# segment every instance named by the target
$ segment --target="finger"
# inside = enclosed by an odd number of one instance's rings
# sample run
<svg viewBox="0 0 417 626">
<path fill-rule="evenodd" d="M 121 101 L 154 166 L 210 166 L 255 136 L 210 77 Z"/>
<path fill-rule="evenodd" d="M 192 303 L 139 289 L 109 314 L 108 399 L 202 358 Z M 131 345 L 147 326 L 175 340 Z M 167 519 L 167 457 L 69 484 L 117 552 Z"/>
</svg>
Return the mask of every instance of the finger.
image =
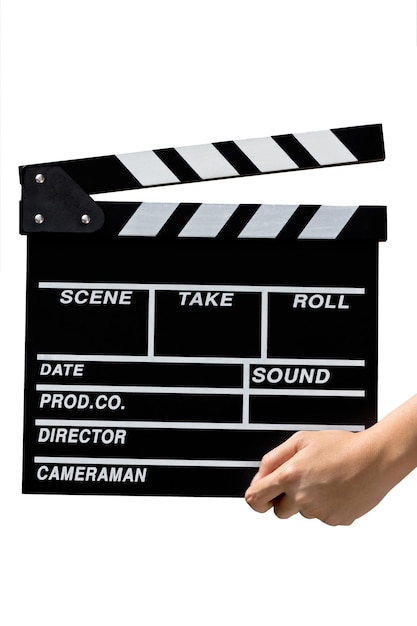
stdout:
<svg viewBox="0 0 417 626">
<path fill-rule="evenodd" d="M 279 482 L 278 475 L 278 471 L 263 478 L 259 478 L 249 486 L 245 494 L 246 501 L 255 511 L 263 513 L 273 507 L 275 499 L 279 497 L 284 491 Z"/>
<path fill-rule="evenodd" d="M 300 512 L 298 506 L 292 497 L 284 493 L 274 500 L 273 504 L 274 512 L 277 517 L 281 519 L 287 519 L 296 514 Z"/>
<path fill-rule="evenodd" d="M 262 459 L 256 479 L 262 478 L 271 473 L 295 455 L 299 448 L 299 441 L 297 435 L 293 435 L 282 444 L 265 454 Z"/>
</svg>

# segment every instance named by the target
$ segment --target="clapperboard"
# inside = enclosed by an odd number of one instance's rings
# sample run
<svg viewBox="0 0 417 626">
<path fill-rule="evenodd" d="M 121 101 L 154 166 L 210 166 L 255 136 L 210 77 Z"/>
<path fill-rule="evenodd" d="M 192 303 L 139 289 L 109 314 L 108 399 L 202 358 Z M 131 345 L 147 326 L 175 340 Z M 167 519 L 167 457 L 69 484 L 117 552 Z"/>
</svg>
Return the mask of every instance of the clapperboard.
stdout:
<svg viewBox="0 0 417 626">
<path fill-rule="evenodd" d="M 21 167 L 21 232 L 28 237 L 27 323 L 23 489 L 25 493 L 242 496 L 264 453 L 300 430 L 343 429 L 358 432 L 377 420 L 377 286 L 378 242 L 386 239 L 386 208 L 382 206 L 345 206 L 104 202 L 92 200 L 91 194 L 232 177 L 384 160 L 384 151 L 381 125 L 365 126 L 150 151 Z"/>
</svg>

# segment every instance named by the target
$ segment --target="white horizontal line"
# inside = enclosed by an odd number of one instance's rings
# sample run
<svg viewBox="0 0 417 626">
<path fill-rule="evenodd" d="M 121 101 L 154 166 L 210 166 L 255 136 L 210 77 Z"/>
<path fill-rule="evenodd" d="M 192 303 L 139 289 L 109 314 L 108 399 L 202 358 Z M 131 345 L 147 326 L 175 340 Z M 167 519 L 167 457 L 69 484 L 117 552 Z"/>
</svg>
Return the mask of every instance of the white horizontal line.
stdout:
<svg viewBox="0 0 417 626">
<path fill-rule="evenodd" d="M 114 355 L 103 355 L 57 354 L 37 354 L 37 360 L 42 361 L 61 362 L 65 361 L 76 362 L 98 362 L 121 363 L 160 363 L 183 364 L 189 363 L 196 364 L 234 364 L 241 365 L 246 364 L 287 366 L 298 365 L 344 367 L 365 367 L 365 360 L 359 359 L 330 359 L 308 358 L 250 358 L 228 357 L 192 357 L 158 356 Z"/>
<path fill-rule="evenodd" d="M 36 384 L 36 391 L 43 392 L 95 392 L 153 394 L 180 394 L 203 395 L 243 395 L 243 388 L 183 387 L 136 386 L 116 385 L 72 385 L 50 384 Z M 344 397 L 365 397 L 365 390 L 337 389 L 315 389 L 299 388 L 295 389 L 283 388 L 251 388 L 248 395 L 285 396 Z"/>
<path fill-rule="evenodd" d="M 335 389 L 291 389 L 287 388 L 277 389 L 263 388 L 254 389 L 250 388 L 250 395 L 282 396 L 324 397 L 365 397 L 365 390 Z"/>
<path fill-rule="evenodd" d="M 354 425 L 338 424 L 334 425 L 324 424 L 266 423 L 230 423 L 208 422 L 176 422 L 148 421 L 86 420 L 39 418 L 35 420 L 35 425 L 40 427 L 97 428 L 124 428 L 139 429 L 143 428 L 158 429 L 178 429 L 201 430 L 234 430 L 239 431 L 243 430 L 256 431 L 298 431 L 345 430 L 355 432 L 362 431 L 365 427 L 362 425 Z"/>
<path fill-rule="evenodd" d="M 71 385 L 49 384 L 39 384 L 35 387 L 37 391 L 82 392 L 99 392 L 122 393 L 130 393 L 171 394 L 200 394 L 209 395 L 213 394 L 220 395 L 238 395 L 242 393 L 242 388 L 229 388 L 197 387 L 175 387 L 120 385 Z"/>
<path fill-rule="evenodd" d="M 156 459 L 152 458 L 148 459 L 144 458 L 140 459 L 101 458 L 79 457 L 48 457 L 38 456 L 33 459 L 36 464 L 52 464 L 99 465 L 114 466 L 118 465 L 141 466 L 164 466 L 169 467 L 173 466 L 182 467 L 206 467 L 255 468 L 259 467 L 260 462 L 256 461 L 230 460 L 188 459 Z"/>
<path fill-rule="evenodd" d="M 279 286 L 249 285 L 187 284 L 115 283 L 102 283 L 68 282 L 40 281 L 38 285 L 39 289 L 95 289 L 132 290 L 145 291 L 149 290 L 164 291 L 198 291 L 202 292 L 211 291 L 227 292 L 231 291 L 236 292 L 263 293 L 263 292 L 276 293 L 301 293 L 324 294 L 357 295 L 365 295 L 365 288 L 359 287 L 336 287 L 314 286 Z"/>
</svg>

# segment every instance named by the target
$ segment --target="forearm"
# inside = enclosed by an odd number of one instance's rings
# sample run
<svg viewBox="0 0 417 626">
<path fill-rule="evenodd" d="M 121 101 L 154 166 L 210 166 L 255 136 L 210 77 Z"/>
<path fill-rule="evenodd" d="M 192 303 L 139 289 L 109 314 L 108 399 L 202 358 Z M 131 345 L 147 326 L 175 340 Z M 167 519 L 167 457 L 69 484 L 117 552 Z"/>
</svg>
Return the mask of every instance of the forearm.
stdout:
<svg viewBox="0 0 417 626">
<path fill-rule="evenodd" d="M 371 445 L 375 445 L 381 454 L 381 462 L 386 474 L 386 478 L 393 486 L 399 482 L 409 473 L 417 467 L 417 394 L 398 407 L 366 432 Z"/>
</svg>

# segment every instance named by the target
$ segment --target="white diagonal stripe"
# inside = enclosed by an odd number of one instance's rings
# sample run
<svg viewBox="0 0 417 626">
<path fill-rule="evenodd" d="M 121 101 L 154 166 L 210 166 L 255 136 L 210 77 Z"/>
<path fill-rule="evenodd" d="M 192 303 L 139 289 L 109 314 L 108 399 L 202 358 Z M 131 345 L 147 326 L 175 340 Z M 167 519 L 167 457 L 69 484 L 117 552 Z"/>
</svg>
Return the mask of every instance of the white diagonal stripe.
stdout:
<svg viewBox="0 0 417 626">
<path fill-rule="evenodd" d="M 298 166 L 278 144 L 269 136 L 264 138 L 250 139 L 235 141 L 238 146 L 249 158 L 261 172 L 275 172 L 283 170 L 298 169 Z"/>
<path fill-rule="evenodd" d="M 120 232 L 118 236 L 145 236 L 152 237 L 157 235 L 160 230 L 178 206 L 176 203 L 142 203 Z"/>
<path fill-rule="evenodd" d="M 327 206 L 323 205 L 318 210 L 300 234 L 298 239 L 335 239 L 356 211 L 358 206 L 347 206 L 343 207 Z"/>
<path fill-rule="evenodd" d="M 180 182 L 178 178 L 172 172 L 153 151 L 146 151 L 142 152 L 115 155 L 123 164 L 143 186 L 149 186 L 176 183 Z"/>
<path fill-rule="evenodd" d="M 336 136 L 330 129 L 325 131 L 319 131 L 296 134 L 293 134 L 296 138 L 321 165 L 327 165 L 347 163 L 357 162 L 356 158 L 340 140 Z"/>
<path fill-rule="evenodd" d="M 261 205 L 257 211 L 239 235 L 239 238 L 275 238 L 286 224 L 298 207 L 298 205 Z"/>
<path fill-rule="evenodd" d="M 231 216 L 239 205 L 221 204 L 202 204 L 194 214 L 179 235 L 181 237 L 216 237 Z"/>
<path fill-rule="evenodd" d="M 203 179 L 210 179 L 239 176 L 235 169 L 215 147 L 213 144 L 202 144 L 199 145 L 176 148 L 177 152 L 181 155 L 198 175 Z"/>
</svg>

